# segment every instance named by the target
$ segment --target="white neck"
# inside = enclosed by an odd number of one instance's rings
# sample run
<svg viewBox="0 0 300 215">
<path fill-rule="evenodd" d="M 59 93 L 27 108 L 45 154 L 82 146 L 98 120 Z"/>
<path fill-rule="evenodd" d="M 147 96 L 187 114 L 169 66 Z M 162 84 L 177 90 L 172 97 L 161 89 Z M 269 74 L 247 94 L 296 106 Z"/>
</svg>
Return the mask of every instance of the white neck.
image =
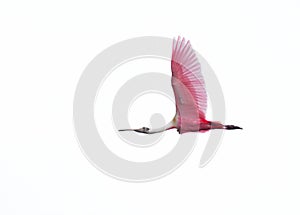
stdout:
<svg viewBox="0 0 300 215">
<path fill-rule="evenodd" d="M 163 127 L 150 129 L 147 133 L 150 134 L 158 133 L 163 132 L 170 129 L 175 128 L 175 124 L 173 120 L 164 126 Z"/>
</svg>

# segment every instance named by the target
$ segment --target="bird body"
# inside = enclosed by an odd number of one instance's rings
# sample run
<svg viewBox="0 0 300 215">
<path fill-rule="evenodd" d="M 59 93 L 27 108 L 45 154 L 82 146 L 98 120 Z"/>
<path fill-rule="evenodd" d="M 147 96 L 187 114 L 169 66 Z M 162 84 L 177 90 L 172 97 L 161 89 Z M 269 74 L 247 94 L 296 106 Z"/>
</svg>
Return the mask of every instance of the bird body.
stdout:
<svg viewBox="0 0 300 215">
<path fill-rule="evenodd" d="M 184 38 L 177 37 L 179 38 L 173 40 L 171 65 L 172 75 L 171 83 L 175 97 L 176 107 L 176 113 L 172 121 L 160 128 L 152 129 L 145 127 L 138 129 L 122 129 L 118 131 L 132 131 L 149 134 L 157 133 L 176 128 L 179 133 L 181 134 L 189 132 L 205 132 L 214 129 L 225 129 L 230 130 L 237 129 L 241 129 L 240 127 L 232 125 L 224 125 L 219 122 L 215 122 L 206 120 L 205 115 L 207 107 L 207 97 L 204 79 L 201 72 L 201 66 L 197 58 L 195 51 L 193 50 L 189 41 L 186 42 Z"/>
</svg>

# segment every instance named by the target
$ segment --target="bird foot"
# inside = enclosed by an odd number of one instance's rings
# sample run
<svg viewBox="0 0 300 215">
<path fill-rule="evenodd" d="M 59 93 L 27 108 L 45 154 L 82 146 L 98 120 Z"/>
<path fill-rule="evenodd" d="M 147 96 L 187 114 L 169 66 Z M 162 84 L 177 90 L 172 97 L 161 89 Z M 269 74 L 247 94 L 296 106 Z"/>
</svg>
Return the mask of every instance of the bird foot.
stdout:
<svg viewBox="0 0 300 215">
<path fill-rule="evenodd" d="M 242 129 L 243 128 L 233 125 L 225 125 L 225 129 L 230 130 L 238 129 Z"/>
</svg>

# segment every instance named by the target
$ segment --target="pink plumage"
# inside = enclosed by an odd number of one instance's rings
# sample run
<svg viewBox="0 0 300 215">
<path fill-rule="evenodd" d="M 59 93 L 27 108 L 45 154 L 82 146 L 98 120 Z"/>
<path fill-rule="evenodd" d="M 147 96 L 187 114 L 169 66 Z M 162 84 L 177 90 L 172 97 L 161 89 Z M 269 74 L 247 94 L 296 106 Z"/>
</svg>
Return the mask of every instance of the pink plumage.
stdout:
<svg viewBox="0 0 300 215">
<path fill-rule="evenodd" d="M 172 75 L 172 85 L 175 97 L 176 105 L 176 120 L 179 132 L 183 133 L 191 131 L 199 131 L 201 123 L 208 122 L 205 118 L 205 114 L 207 106 L 207 96 L 205 88 L 205 84 L 204 79 L 201 73 L 201 67 L 194 50 L 192 48 L 189 41 L 186 42 L 184 38 L 177 37 L 179 38 L 177 40 L 173 39 L 172 59 L 171 63 Z"/>
<path fill-rule="evenodd" d="M 152 128 L 144 127 L 137 129 L 121 129 L 118 131 L 133 131 L 148 134 L 153 134 L 176 128 L 180 134 L 188 132 L 205 132 L 214 129 L 228 129 L 226 130 L 243 129 L 234 125 L 223 125 L 222 123 L 215 121 L 210 121 L 206 120 L 205 116 L 207 105 L 207 97 L 204 79 L 201 73 L 201 66 L 198 60 L 195 52 L 192 48 L 190 42 L 182 38 L 179 37 L 173 40 L 171 65 L 172 73 L 172 80 L 171 80 L 176 102 L 176 114 L 173 120 L 161 128 Z"/>
</svg>

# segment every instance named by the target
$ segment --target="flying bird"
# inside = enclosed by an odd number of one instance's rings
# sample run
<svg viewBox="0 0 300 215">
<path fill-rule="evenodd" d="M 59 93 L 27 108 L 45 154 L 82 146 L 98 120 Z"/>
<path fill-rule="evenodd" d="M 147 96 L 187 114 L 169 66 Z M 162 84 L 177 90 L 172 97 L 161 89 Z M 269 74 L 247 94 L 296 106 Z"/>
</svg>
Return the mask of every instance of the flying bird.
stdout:
<svg viewBox="0 0 300 215">
<path fill-rule="evenodd" d="M 160 128 L 152 128 L 144 127 L 137 129 L 121 129 L 118 131 L 133 131 L 148 134 L 152 134 L 162 132 L 176 128 L 179 134 L 190 132 L 205 132 L 214 129 L 224 129 L 228 130 L 239 129 L 243 128 L 233 125 L 223 125 L 222 123 L 215 121 L 210 121 L 206 120 L 205 115 L 207 107 L 207 96 L 204 79 L 201 72 L 201 65 L 189 41 L 187 41 L 183 38 L 178 37 L 178 39 L 173 39 L 171 66 L 172 74 L 171 83 L 175 97 L 176 107 L 176 113 L 171 122 Z"/>
</svg>

